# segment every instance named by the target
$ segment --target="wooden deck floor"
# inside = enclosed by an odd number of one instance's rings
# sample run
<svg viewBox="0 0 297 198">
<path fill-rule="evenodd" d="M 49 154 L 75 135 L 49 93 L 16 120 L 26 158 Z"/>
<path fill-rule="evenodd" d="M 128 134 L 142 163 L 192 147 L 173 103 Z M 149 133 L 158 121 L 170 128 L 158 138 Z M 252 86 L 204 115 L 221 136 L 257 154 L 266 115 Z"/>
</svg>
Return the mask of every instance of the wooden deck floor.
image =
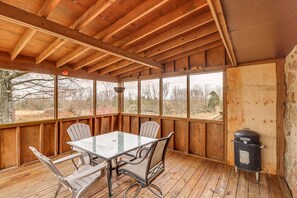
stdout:
<svg viewBox="0 0 297 198">
<path fill-rule="evenodd" d="M 154 183 L 160 186 L 166 197 L 211 197 L 215 198 L 226 197 L 259 197 L 263 198 L 268 197 L 274 197 L 278 198 L 285 197 L 291 197 L 290 193 L 283 179 L 279 177 L 265 174 L 261 174 L 259 186 L 255 183 L 255 174 L 245 173 L 235 174 L 231 166 L 221 164 L 169 151 L 167 157 L 165 172 L 156 179 Z M 53 197 L 57 184 L 57 180 L 38 162 L 33 164 L 10 171 L 0 172 L 0 197 Z M 113 176 L 113 188 L 114 198 L 123 197 L 123 191 L 134 181 L 127 176 Z M 107 197 L 107 187 L 104 179 L 93 185 L 82 197 Z M 70 174 L 74 169 L 70 161 L 58 166 L 63 174 Z M 154 197 L 152 193 L 144 189 L 140 193 L 139 197 Z M 58 197 L 69 197 L 70 193 L 63 187 Z"/>
</svg>

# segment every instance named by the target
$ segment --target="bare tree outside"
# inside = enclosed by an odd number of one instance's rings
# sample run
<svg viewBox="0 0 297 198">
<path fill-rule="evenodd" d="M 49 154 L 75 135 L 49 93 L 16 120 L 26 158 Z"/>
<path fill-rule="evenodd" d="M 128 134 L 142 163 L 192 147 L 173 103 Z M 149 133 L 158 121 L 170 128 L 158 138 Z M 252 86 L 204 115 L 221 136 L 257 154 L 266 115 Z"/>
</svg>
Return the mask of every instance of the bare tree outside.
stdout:
<svg viewBox="0 0 297 198">
<path fill-rule="evenodd" d="M 154 79 L 156 80 L 147 80 L 141 81 L 141 113 L 147 115 L 159 115 L 159 84 L 160 80 L 158 79 Z"/>
<path fill-rule="evenodd" d="M 163 115 L 165 116 L 178 117 L 186 117 L 187 115 L 187 85 L 186 76 L 181 76 L 183 77 L 165 78 L 163 80 Z"/>
<path fill-rule="evenodd" d="M 127 113 L 137 114 L 138 112 L 138 82 L 136 81 L 132 81 L 134 82 L 125 82 L 124 85 L 125 89 L 124 94 L 124 112 Z"/>
<path fill-rule="evenodd" d="M 96 90 L 97 97 L 96 95 L 97 103 L 96 114 L 102 114 L 113 113 L 117 113 L 118 111 L 118 94 L 114 91 L 114 87 L 117 87 L 118 85 L 117 83 L 113 83 L 107 82 L 97 81 L 97 87 L 96 85 L 97 91 Z"/>
<path fill-rule="evenodd" d="M 65 77 L 59 76 L 58 79 L 58 117 L 61 118 L 70 117 L 83 116 L 92 115 L 93 113 L 93 81 L 91 80 L 82 79 Z"/>
<path fill-rule="evenodd" d="M 50 75 L 31 73 L 9 70 L 0 70 L 0 123 L 5 123 L 37 120 L 50 119 L 54 119 L 54 102 L 53 98 L 54 92 L 54 77 Z"/>
<path fill-rule="evenodd" d="M 222 90 L 223 83 L 222 76 L 222 72 L 217 73 L 203 74 L 190 76 L 190 114 L 191 118 L 194 118 L 210 120 L 223 120 L 223 94 Z"/>
</svg>

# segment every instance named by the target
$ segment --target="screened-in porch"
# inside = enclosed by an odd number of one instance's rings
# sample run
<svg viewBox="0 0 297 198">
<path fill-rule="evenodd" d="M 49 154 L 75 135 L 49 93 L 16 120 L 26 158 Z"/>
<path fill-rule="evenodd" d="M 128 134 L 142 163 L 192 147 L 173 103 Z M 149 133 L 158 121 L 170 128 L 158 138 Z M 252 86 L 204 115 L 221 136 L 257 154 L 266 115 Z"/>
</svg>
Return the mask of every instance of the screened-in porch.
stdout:
<svg viewBox="0 0 297 198">
<path fill-rule="evenodd" d="M 20 1 L 4 0 L 0 4 L 0 197 L 210 197 L 297 197 L 297 149 L 295 93 L 296 89 L 296 42 L 294 26 L 296 2 L 292 1 L 283 2 L 273 1 L 250 2 L 246 1 L 208 0 L 49 0 Z"/>
</svg>

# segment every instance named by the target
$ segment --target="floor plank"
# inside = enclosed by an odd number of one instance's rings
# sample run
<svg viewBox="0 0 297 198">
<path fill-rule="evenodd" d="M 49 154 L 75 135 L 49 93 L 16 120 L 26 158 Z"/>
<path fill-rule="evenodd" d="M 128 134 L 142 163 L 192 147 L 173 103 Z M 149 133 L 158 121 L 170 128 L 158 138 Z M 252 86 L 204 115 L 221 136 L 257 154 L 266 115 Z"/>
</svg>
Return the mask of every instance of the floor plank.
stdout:
<svg viewBox="0 0 297 198">
<path fill-rule="evenodd" d="M 199 197 L 208 198 L 237 197 L 241 198 L 248 197 L 252 198 L 257 197 L 265 198 L 272 197 L 281 197 L 290 198 L 292 197 L 284 179 L 277 176 L 261 173 L 259 183 L 256 183 L 255 174 L 242 171 L 238 174 L 234 172 L 234 169 L 230 166 L 215 162 L 205 160 L 175 152 L 169 151 L 166 158 L 165 165 L 165 170 L 153 183 L 159 186 L 162 190 L 166 198 L 183 197 Z M 0 172 L 0 198 L 20 197 L 24 198 L 41 197 L 46 198 L 53 197 L 57 186 L 57 180 L 40 162 L 35 163 L 12 170 Z M 113 174 L 112 183 L 113 181 L 113 192 L 114 198 L 118 198 L 122 197 L 126 188 L 135 181 L 128 176 L 121 175 L 117 176 Z M 93 197 L 107 197 L 107 189 L 106 180 L 102 179 L 92 186 L 83 194 L 82 198 Z M 65 175 L 71 174 L 75 169 L 71 161 L 58 165 L 59 170 Z M 72 195 L 66 188 L 62 188 L 57 198 L 68 198 Z M 138 197 L 155 197 L 152 193 L 146 189 L 142 189 Z M 128 193 L 128 197 L 133 197 L 135 190 L 134 188 Z"/>
</svg>

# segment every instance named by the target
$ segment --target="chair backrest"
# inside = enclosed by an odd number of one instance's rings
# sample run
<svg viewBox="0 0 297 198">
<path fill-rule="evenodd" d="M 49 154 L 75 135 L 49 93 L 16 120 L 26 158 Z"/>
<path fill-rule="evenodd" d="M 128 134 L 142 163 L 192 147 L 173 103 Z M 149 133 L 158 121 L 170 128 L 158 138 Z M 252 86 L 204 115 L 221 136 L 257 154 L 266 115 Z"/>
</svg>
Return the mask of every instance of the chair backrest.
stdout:
<svg viewBox="0 0 297 198">
<path fill-rule="evenodd" d="M 159 130 L 160 126 L 157 122 L 153 121 L 148 121 L 141 124 L 140 132 L 140 135 L 143 136 L 152 138 L 156 138 Z"/>
<path fill-rule="evenodd" d="M 69 187 L 71 187 L 66 180 L 65 181 L 61 173 L 60 172 L 49 158 L 42 154 L 38 151 L 37 150 L 37 149 L 31 146 L 29 148 L 34 154 L 41 162 L 45 167 L 49 169 L 52 174 L 57 178 L 65 185 Z"/>
<path fill-rule="evenodd" d="M 166 150 L 169 142 L 174 132 L 171 132 L 168 136 L 160 139 L 156 142 L 154 143 L 150 149 L 148 157 L 146 174 L 147 180 L 149 176 L 150 178 L 154 177 L 160 173 L 164 170 L 165 158 Z"/>
<path fill-rule="evenodd" d="M 70 137 L 72 141 L 74 141 L 86 138 L 91 137 L 91 133 L 89 125 L 81 123 L 76 123 L 72 125 L 67 129 L 67 132 Z"/>
</svg>

